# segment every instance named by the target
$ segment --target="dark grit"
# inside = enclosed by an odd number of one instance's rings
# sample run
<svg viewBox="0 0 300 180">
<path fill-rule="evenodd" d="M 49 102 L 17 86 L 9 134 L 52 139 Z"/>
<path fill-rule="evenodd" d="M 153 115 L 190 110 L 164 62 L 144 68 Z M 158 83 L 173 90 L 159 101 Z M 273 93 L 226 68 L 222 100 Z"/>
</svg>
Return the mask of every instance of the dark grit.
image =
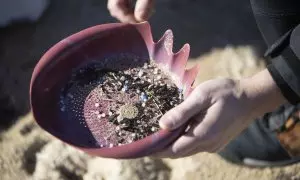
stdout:
<svg viewBox="0 0 300 180">
<path fill-rule="evenodd" d="M 162 115 L 172 108 L 179 104 L 183 101 L 183 97 L 182 90 L 177 88 L 175 84 L 170 79 L 153 61 L 149 61 L 138 67 L 134 67 L 119 71 L 101 67 L 96 64 L 90 64 L 83 67 L 74 72 L 71 79 L 62 90 L 60 98 L 60 111 L 66 115 L 66 117 L 78 122 L 83 126 L 89 129 L 97 141 L 97 146 L 102 147 L 113 147 L 129 143 L 143 138 L 159 130 L 159 126 L 158 122 Z"/>
</svg>

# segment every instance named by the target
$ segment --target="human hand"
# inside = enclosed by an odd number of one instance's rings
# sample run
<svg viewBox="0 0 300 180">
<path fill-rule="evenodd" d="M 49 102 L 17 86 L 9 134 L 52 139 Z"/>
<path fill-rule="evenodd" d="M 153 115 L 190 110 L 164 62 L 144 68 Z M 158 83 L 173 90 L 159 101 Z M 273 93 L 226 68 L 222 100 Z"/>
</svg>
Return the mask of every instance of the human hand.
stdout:
<svg viewBox="0 0 300 180">
<path fill-rule="evenodd" d="M 154 0 L 137 0 L 134 8 L 132 8 L 132 0 L 108 0 L 108 2 L 107 6 L 109 11 L 112 16 L 116 18 L 120 21 L 126 23 L 135 23 L 145 21 L 151 16 L 152 11 L 154 3 Z"/>
<path fill-rule="evenodd" d="M 173 130 L 188 122 L 189 126 L 185 133 L 181 136 L 172 144 L 161 152 L 154 154 L 155 157 L 170 158 L 178 158 L 192 155 L 201 152 L 216 152 L 222 149 L 226 144 L 240 133 L 257 117 L 268 111 L 277 108 L 275 107 L 285 101 L 272 79 L 269 73 L 265 70 L 252 78 L 238 81 L 230 79 L 216 79 L 205 82 L 197 86 L 184 102 L 172 109 L 163 116 L 160 122 L 160 126 L 165 129 Z"/>
</svg>

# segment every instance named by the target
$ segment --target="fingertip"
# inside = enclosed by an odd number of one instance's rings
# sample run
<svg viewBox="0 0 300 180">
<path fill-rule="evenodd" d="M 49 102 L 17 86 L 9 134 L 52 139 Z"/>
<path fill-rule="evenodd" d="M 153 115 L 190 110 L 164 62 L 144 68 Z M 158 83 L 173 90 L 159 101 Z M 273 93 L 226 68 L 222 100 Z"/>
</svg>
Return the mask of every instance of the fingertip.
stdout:
<svg viewBox="0 0 300 180">
<path fill-rule="evenodd" d="M 151 0 L 138 0 L 135 7 L 134 15 L 137 21 L 141 22 L 146 21 L 148 20 L 151 15 L 153 11 L 152 8 L 153 10 L 153 2 L 155 1 Z"/>
<path fill-rule="evenodd" d="M 162 129 L 167 130 L 171 130 L 171 128 L 162 121 L 159 121 L 159 125 Z"/>
<path fill-rule="evenodd" d="M 131 23 L 132 24 L 137 23 L 137 22 L 133 15 L 129 14 L 127 15 L 125 15 L 119 18 L 121 22 L 126 23 Z"/>
<path fill-rule="evenodd" d="M 136 20 L 140 22 L 146 21 L 148 18 L 148 17 L 145 12 L 139 11 L 134 14 L 136 15 L 134 15 Z"/>
<path fill-rule="evenodd" d="M 159 122 L 159 126 L 163 129 L 168 130 L 173 130 L 175 125 L 174 119 L 175 120 L 173 117 L 175 116 L 173 114 L 174 110 L 169 110 L 171 111 L 166 112 L 166 114 L 164 114 L 161 118 Z"/>
<path fill-rule="evenodd" d="M 178 128 L 182 125 L 187 121 L 189 120 L 189 116 L 185 114 L 188 112 L 184 109 L 182 105 L 179 105 L 170 110 L 165 114 L 164 115 L 160 120 L 159 124 L 161 128 L 169 130 L 174 130 Z"/>
</svg>

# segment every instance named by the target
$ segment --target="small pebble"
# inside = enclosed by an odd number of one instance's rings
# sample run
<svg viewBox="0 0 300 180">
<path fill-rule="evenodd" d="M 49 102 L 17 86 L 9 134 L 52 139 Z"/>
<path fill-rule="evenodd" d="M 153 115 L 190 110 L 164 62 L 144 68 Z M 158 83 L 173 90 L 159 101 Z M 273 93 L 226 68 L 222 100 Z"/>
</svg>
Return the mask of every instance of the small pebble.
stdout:
<svg viewBox="0 0 300 180">
<path fill-rule="evenodd" d="M 150 89 L 155 85 L 152 84 L 148 86 L 148 89 Z"/>
<path fill-rule="evenodd" d="M 150 83 L 153 81 L 150 79 L 146 80 Z"/>
<path fill-rule="evenodd" d="M 148 68 L 147 62 L 146 64 L 145 62 L 143 68 L 146 68 L 144 69 Z"/>
<path fill-rule="evenodd" d="M 123 123 L 121 125 L 123 128 L 128 126 L 126 125 L 128 124 Z"/>
<path fill-rule="evenodd" d="M 97 115 L 97 118 L 100 119 L 101 117 L 101 115 Z"/>
<path fill-rule="evenodd" d="M 125 84 L 122 89 L 123 93 L 124 92 L 128 91 L 128 85 Z"/>
<path fill-rule="evenodd" d="M 74 96 L 72 94 L 68 93 L 67 96 L 72 99 Z"/>
<path fill-rule="evenodd" d="M 119 131 L 120 129 L 120 127 L 118 125 L 116 128 L 116 131 Z"/>
<path fill-rule="evenodd" d="M 152 127 L 151 130 L 153 132 L 157 129 L 154 127 Z"/>
<path fill-rule="evenodd" d="M 101 117 L 105 117 L 106 115 L 107 114 L 103 113 L 102 112 Z"/>
<path fill-rule="evenodd" d="M 99 103 L 95 103 L 95 107 L 99 107 Z"/>
<path fill-rule="evenodd" d="M 180 101 L 183 97 L 182 94 L 180 94 L 179 97 Z"/>
<path fill-rule="evenodd" d="M 117 120 L 119 123 L 123 120 L 122 116 L 119 115 L 117 118 Z"/>
<path fill-rule="evenodd" d="M 109 116 L 112 116 L 113 114 L 110 110 L 108 113 Z"/>
<path fill-rule="evenodd" d="M 161 75 L 158 75 L 157 78 L 157 80 L 160 80 L 162 78 Z"/>
<path fill-rule="evenodd" d="M 142 77 L 144 72 L 142 71 L 144 70 L 140 70 L 138 74 L 139 77 Z"/>
<path fill-rule="evenodd" d="M 108 146 L 111 148 L 114 146 L 112 143 Z"/>
<path fill-rule="evenodd" d="M 99 111 L 95 111 L 95 114 L 100 114 L 100 112 Z"/>
<path fill-rule="evenodd" d="M 182 90 L 184 89 L 180 88 L 178 89 L 179 93 L 182 93 L 184 91 Z"/>
<path fill-rule="evenodd" d="M 138 89 L 135 91 L 138 93 L 142 92 Z"/>
<path fill-rule="evenodd" d="M 125 81 L 125 76 L 123 76 L 119 79 L 122 81 Z"/>
<path fill-rule="evenodd" d="M 142 91 L 140 98 L 143 102 L 146 102 L 148 100 L 148 96 L 143 92 Z"/>
<path fill-rule="evenodd" d="M 134 133 L 131 134 L 132 137 L 136 137 L 136 134 Z"/>
</svg>

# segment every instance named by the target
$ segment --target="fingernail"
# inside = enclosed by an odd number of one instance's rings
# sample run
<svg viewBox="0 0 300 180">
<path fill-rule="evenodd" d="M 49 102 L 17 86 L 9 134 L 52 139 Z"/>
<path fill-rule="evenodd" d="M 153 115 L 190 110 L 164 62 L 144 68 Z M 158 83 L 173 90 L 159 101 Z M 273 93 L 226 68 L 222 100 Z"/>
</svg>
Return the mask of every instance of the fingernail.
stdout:
<svg viewBox="0 0 300 180">
<path fill-rule="evenodd" d="M 148 19 L 149 17 L 149 12 L 148 12 L 145 10 L 143 9 L 139 9 L 141 10 L 136 10 L 136 11 L 135 15 L 137 20 L 142 21 L 144 21 Z"/>
<path fill-rule="evenodd" d="M 145 19 L 144 13 L 140 12 L 138 12 L 136 16 L 136 19 L 139 21 L 144 21 Z"/>
<path fill-rule="evenodd" d="M 161 119 L 159 122 L 160 127 L 163 129 L 172 129 L 173 125 L 172 121 L 171 121 L 168 119 Z"/>
</svg>

